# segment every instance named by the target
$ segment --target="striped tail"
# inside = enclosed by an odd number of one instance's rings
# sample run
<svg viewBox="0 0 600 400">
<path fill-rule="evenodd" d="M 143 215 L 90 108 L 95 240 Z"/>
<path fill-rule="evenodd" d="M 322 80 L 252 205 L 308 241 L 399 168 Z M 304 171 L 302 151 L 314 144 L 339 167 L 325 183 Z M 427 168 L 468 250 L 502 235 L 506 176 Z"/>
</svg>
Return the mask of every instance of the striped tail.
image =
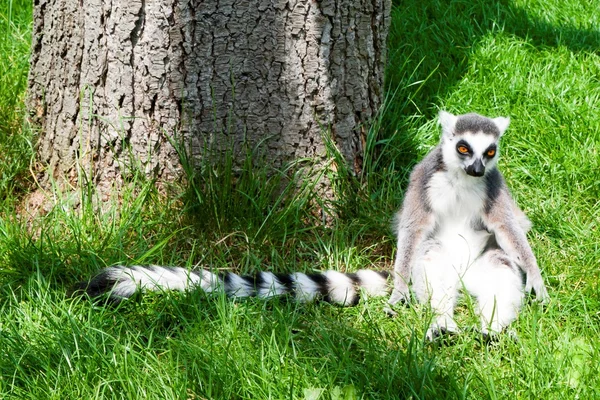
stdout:
<svg viewBox="0 0 600 400">
<path fill-rule="evenodd" d="M 215 274 L 207 270 L 190 271 L 180 267 L 152 266 L 114 266 L 103 269 L 88 282 L 81 283 L 78 288 L 92 297 L 107 295 L 111 301 L 117 302 L 130 297 L 139 290 L 149 290 L 153 291 L 170 290 L 184 291 L 199 288 L 208 293 L 222 292 L 231 297 L 252 297 L 267 298 L 287 294 L 293 296 L 298 302 L 308 302 L 319 298 L 328 302 L 344 306 L 357 305 L 362 292 L 368 297 L 388 295 L 389 290 L 388 273 L 369 270 L 360 270 L 355 273 L 346 274 L 331 270 L 313 274 L 296 273 L 286 274 L 274 274 L 270 272 L 260 272 L 253 276 L 240 276 L 233 273 Z"/>
</svg>

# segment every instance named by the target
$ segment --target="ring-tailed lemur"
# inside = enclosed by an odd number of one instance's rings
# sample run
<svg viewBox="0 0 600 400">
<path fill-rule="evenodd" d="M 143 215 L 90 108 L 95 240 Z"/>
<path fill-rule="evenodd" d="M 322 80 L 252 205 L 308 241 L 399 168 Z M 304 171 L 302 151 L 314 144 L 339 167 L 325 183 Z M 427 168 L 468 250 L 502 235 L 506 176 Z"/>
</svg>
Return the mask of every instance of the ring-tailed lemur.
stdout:
<svg viewBox="0 0 600 400">
<path fill-rule="evenodd" d="M 393 305 L 409 298 L 408 281 L 412 282 L 412 289 L 419 302 L 430 304 L 436 316 L 426 335 L 431 339 L 445 331 L 458 332 L 453 315 L 459 291 L 463 288 L 476 298 L 483 333 L 499 332 L 514 320 L 523 301 L 524 293 L 534 290 L 538 300 L 546 300 L 548 295 L 535 257 L 525 236 L 532 224 L 514 202 L 496 165 L 499 151 L 499 140 L 509 125 L 509 119 L 502 117 L 491 119 L 476 114 L 454 115 L 441 110 L 439 119 L 442 129 L 441 142 L 412 171 L 402 208 L 397 214 L 396 223 L 398 246 L 394 269 L 394 287 L 389 303 Z M 523 289 L 523 273 L 526 283 Z"/>
<path fill-rule="evenodd" d="M 525 292 L 535 291 L 538 299 L 545 300 L 548 296 L 534 255 L 525 236 L 531 224 L 514 202 L 496 166 L 499 140 L 509 124 L 509 119 L 501 117 L 492 119 L 475 114 L 455 115 L 442 111 L 439 116 L 442 132 L 441 142 L 413 170 L 403 204 L 396 218 L 398 246 L 394 270 L 394 286 L 389 303 L 393 305 L 409 299 L 409 280 L 418 302 L 431 304 L 436 317 L 426 334 L 431 340 L 443 331 L 459 331 L 452 316 L 461 287 L 476 297 L 482 325 L 482 332 L 499 332 L 516 318 Z M 101 271 L 89 282 L 80 287 L 93 297 L 108 293 L 109 299 L 116 301 L 129 297 L 141 288 L 149 290 L 185 290 L 198 287 L 207 292 L 222 290 L 228 295 L 238 297 L 258 296 L 264 298 L 290 293 L 299 301 L 311 301 L 317 297 L 341 305 L 353 305 L 358 302 L 361 291 L 367 295 L 376 296 L 389 294 L 388 273 L 362 270 L 350 275 L 330 270 L 319 274 L 277 274 L 261 272 L 255 276 L 240 276 L 232 273 L 216 274 L 206 270 L 192 271 L 179 267 L 143 266 L 112 266 Z"/>
</svg>

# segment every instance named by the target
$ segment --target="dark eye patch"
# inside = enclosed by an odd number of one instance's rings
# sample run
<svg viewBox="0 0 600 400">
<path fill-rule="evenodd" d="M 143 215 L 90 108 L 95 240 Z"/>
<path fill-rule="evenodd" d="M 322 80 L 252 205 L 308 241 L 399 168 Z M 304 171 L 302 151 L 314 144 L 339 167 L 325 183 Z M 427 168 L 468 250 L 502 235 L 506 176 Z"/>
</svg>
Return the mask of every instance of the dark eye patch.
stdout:
<svg viewBox="0 0 600 400">
<path fill-rule="evenodd" d="M 457 143 L 456 148 L 457 152 L 461 155 L 470 155 L 472 152 L 472 150 L 470 146 L 466 141 L 462 140 L 461 140 Z"/>
<path fill-rule="evenodd" d="M 496 154 L 497 150 L 497 146 L 494 144 L 493 144 L 489 146 L 484 153 L 485 156 L 489 158 L 493 158 Z"/>
</svg>

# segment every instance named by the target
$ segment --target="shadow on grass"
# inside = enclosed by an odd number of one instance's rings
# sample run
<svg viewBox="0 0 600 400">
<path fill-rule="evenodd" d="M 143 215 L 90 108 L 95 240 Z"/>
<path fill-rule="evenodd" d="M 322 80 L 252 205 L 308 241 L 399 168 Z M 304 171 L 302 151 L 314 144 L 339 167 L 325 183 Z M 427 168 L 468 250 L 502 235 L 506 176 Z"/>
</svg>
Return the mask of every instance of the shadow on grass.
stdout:
<svg viewBox="0 0 600 400">
<path fill-rule="evenodd" d="M 596 12 L 592 6 L 574 2 L 570 5 L 546 5 L 546 16 L 541 16 L 509 0 L 394 0 L 388 45 L 387 91 L 390 102 L 383 118 L 383 131 L 381 135 L 392 150 L 383 157 L 387 164 L 394 164 L 401 170 L 409 169 L 423 155 L 416 152 L 415 130 L 427 121 L 437 118 L 438 108 L 460 83 L 469 68 L 470 58 L 484 37 L 496 33 L 520 37 L 538 49 L 563 46 L 574 52 L 600 52 L 600 30 L 572 20 L 578 15 Z M 578 12 L 571 12 L 567 18 L 562 7 L 580 8 Z M 457 112 L 487 111 L 464 109 Z"/>
<path fill-rule="evenodd" d="M 574 52 L 600 52 L 600 30 L 589 27 L 577 26 L 575 22 L 552 23 L 509 0 L 453 0 L 449 2 L 440 0 L 395 0 L 388 44 L 388 92 L 397 88 L 413 88 L 398 94 L 397 103 L 403 107 L 393 111 L 402 115 L 422 114 L 428 119 L 434 118 L 438 111 L 434 108 L 460 81 L 467 70 L 470 56 L 482 38 L 491 33 L 501 32 L 523 38 L 538 48 L 564 46 Z M 423 81 L 416 94 L 412 94 L 415 82 Z M 558 17 L 562 9 L 555 11 Z M 408 97 L 410 102 L 402 101 Z"/>
<path fill-rule="evenodd" d="M 188 376 L 188 391 L 212 398 L 246 398 L 259 392 L 256 387 L 275 393 L 284 393 L 298 399 L 298 390 L 312 386 L 327 393 L 340 388 L 352 388 L 361 396 L 368 398 L 461 398 L 470 380 L 464 373 L 461 377 L 446 368 L 438 356 L 434 345 L 424 343 L 411 329 L 409 321 L 383 320 L 359 309 L 349 310 L 323 303 L 298 304 L 286 298 L 233 300 L 217 295 L 206 295 L 200 291 L 186 294 L 162 295 L 153 294 L 148 298 L 123 304 L 119 311 L 128 326 L 124 329 L 140 333 L 139 339 L 142 349 L 152 342 L 155 349 L 165 348 Z M 381 329 L 389 323 L 400 324 L 397 329 L 383 334 Z"/>
</svg>

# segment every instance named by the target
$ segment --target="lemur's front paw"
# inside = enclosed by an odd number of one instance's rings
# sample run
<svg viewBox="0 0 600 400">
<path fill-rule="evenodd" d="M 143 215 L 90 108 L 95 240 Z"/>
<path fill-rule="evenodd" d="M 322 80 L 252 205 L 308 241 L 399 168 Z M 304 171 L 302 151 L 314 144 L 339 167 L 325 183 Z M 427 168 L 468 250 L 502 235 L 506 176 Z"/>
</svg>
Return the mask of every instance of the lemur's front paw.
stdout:
<svg viewBox="0 0 600 400">
<path fill-rule="evenodd" d="M 525 291 L 527 294 L 531 294 L 532 290 L 536 296 L 535 300 L 542 303 L 546 303 L 549 299 L 549 295 L 542 278 L 541 274 L 527 274 L 526 280 Z"/>
<path fill-rule="evenodd" d="M 384 307 L 384 309 L 383 310 L 386 315 L 391 318 L 394 318 L 399 314 L 390 307 Z"/>
<path fill-rule="evenodd" d="M 399 289 L 395 287 L 388 302 L 389 306 L 384 308 L 384 312 L 390 317 L 395 317 L 398 313 L 391 308 L 397 305 L 397 304 L 401 304 L 408 305 L 410 298 L 410 292 L 408 286 L 404 286 Z"/>
<path fill-rule="evenodd" d="M 407 285 L 403 285 L 401 288 L 396 287 L 394 288 L 388 302 L 390 306 L 394 306 L 398 304 L 398 303 L 403 304 L 408 304 L 410 301 L 410 291 Z"/>
</svg>

